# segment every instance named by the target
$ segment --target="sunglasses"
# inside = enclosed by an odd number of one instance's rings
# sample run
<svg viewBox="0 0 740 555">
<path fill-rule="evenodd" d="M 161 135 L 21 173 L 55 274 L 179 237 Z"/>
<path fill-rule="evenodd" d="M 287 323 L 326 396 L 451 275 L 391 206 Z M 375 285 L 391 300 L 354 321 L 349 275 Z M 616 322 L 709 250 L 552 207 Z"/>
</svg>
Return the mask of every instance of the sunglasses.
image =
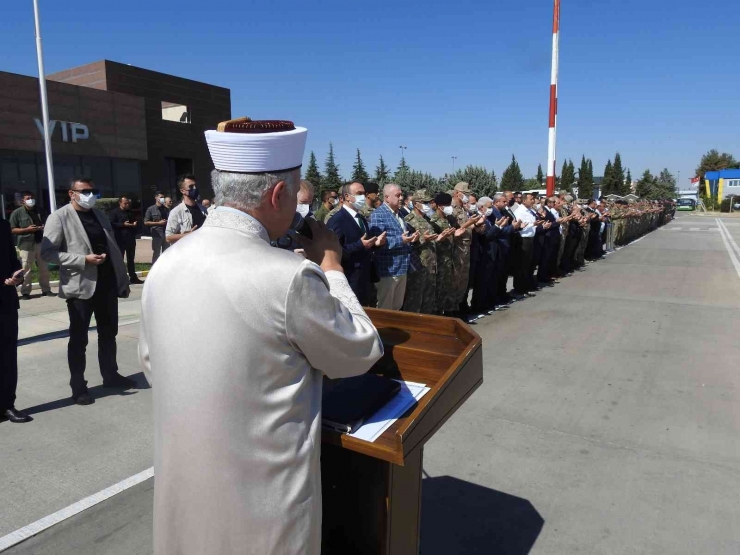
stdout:
<svg viewBox="0 0 740 555">
<path fill-rule="evenodd" d="M 98 189 L 95 189 L 92 188 L 88 189 L 72 189 L 73 192 L 77 192 L 83 194 L 87 194 L 91 193 L 95 195 L 96 195 L 100 194 Z"/>
</svg>

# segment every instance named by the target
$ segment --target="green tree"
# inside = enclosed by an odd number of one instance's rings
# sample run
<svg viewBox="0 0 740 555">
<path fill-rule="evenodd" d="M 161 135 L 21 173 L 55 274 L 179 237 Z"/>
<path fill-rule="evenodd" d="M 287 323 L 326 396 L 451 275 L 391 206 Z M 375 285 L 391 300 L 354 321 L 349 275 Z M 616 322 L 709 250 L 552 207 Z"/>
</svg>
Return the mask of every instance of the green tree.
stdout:
<svg viewBox="0 0 740 555">
<path fill-rule="evenodd" d="M 489 172 L 485 167 L 469 165 L 463 169 L 459 169 L 454 173 L 446 176 L 440 182 L 440 186 L 445 186 L 450 189 L 458 182 L 463 181 L 468 183 L 473 193 L 479 198 L 483 196 L 487 196 L 492 197 L 497 190 L 497 179 L 494 171 Z"/>
<path fill-rule="evenodd" d="M 560 189 L 563 189 L 571 193 L 576 181 L 575 172 L 575 168 L 572 160 L 564 160 L 563 166 L 560 177 Z"/>
<path fill-rule="evenodd" d="M 383 186 L 389 179 L 390 174 L 389 170 L 386 165 L 381 154 L 379 164 L 376 168 L 375 179 L 379 186 Z"/>
<path fill-rule="evenodd" d="M 545 180 L 545 176 L 543 172 L 541 164 L 538 164 L 536 179 L 540 186 L 544 185 Z"/>
<path fill-rule="evenodd" d="M 629 193 L 629 187 L 626 183 L 625 175 L 621 160 L 621 156 L 618 151 L 615 155 L 613 167 L 613 174 L 615 185 L 615 193 L 623 196 Z"/>
<path fill-rule="evenodd" d="M 624 195 L 629 194 L 632 192 L 632 178 L 630 170 L 628 168 L 627 173 L 625 180 Z"/>
<path fill-rule="evenodd" d="M 696 175 L 701 179 L 700 183 L 704 182 L 705 173 L 709 171 L 716 171 L 724 169 L 740 167 L 738 162 L 730 153 L 724 153 L 720 154 L 716 149 L 712 149 L 702 156 L 700 163 L 696 169 Z"/>
<path fill-rule="evenodd" d="M 617 185 L 613 173 L 613 168 L 612 163 L 610 158 L 606 165 L 602 182 L 601 189 L 601 195 L 606 195 L 616 193 Z"/>
<path fill-rule="evenodd" d="M 656 179 L 649 170 L 645 170 L 641 178 L 637 181 L 635 193 L 638 197 L 642 198 L 651 199 L 655 198 L 655 195 L 657 183 Z"/>
<path fill-rule="evenodd" d="M 589 199 L 593 197 L 593 180 L 589 173 L 589 164 L 584 155 L 583 155 L 577 178 L 578 196 L 581 199 Z"/>
<path fill-rule="evenodd" d="M 351 178 L 353 181 L 365 184 L 369 179 L 369 176 L 366 170 L 361 158 L 361 154 L 359 149 L 357 149 L 357 154 L 355 162 L 353 166 L 353 170 Z"/>
<path fill-rule="evenodd" d="M 330 141 L 330 149 L 325 164 L 325 177 L 322 184 L 322 190 L 330 189 L 333 190 L 338 190 L 343 184 L 339 171 L 339 167 L 336 163 L 333 151 L 333 145 Z"/>
<path fill-rule="evenodd" d="M 520 191 L 524 188 L 524 179 L 518 163 L 514 155 L 512 155 L 512 161 L 502 175 L 501 182 L 501 190 Z"/>
<path fill-rule="evenodd" d="M 656 179 L 656 187 L 655 194 L 658 195 L 654 198 L 675 198 L 676 194 L 676 178 L 671 174 L 667 168 L 664 168 Z"/>
<path fill-rule="evenodd" d="M 323 178 L 318 168 L 316 157 L 313 151 L 311 151 L 309 161 L 308 167 L 305 174 L 305 179 L 312 183 L 317 191 L 322 191 Z"/>
</svg>

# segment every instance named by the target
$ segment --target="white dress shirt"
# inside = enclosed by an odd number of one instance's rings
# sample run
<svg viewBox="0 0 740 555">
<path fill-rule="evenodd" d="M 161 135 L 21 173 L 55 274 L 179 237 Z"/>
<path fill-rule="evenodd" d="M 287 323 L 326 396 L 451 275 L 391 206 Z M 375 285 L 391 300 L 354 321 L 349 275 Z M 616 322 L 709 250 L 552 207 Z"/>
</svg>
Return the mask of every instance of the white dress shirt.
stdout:
<svg viewBox="0 0 740 555">
<path fill-rule="evenodd" d="M 353 208 L 351 207 L 346 203 L 344 204 L 343 205 L 343 209 L 347 210 L 350 214 L 357 225 L 362 229 L 358 220 L 357 217 L 358 212 Z"/>
<path fill-rule="evenodd" d="M 515 217 L 528 227 L 523 227 L 519 231 L 521 237 L 526 238 L 534 237 L 536 230 L 534 224 L 536 220 L 536 216 L 528 209 L 524 205 L 520 205 L 514 212 Z"/>
</svg>

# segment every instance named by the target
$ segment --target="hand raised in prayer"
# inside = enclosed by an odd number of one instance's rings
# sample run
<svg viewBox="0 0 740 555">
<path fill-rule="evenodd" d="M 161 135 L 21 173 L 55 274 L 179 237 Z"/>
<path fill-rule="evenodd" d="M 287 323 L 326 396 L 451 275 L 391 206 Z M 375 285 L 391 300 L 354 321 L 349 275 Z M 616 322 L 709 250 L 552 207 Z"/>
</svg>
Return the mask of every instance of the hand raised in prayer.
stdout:
<svg viewBox="0 0 740 555">
<path fill-rule="evenodd" d="M 402 239 L 404 243 L 409 244 L 413 243 L 417 240 L 419 236 L 418 232 L 416 232 L 410 235 L 407 231 L 402 234 Z"/>
<path fill-rule="evenodd" d="M 368 238 L 367 234 L 364 234 L 362 238 L 361 237 L 361 241 L 365 249 L 369 249 L 375 247 L 377 242 L 377 238 L 376 237 L 372 237 Z"/>
<path fill-rule="evenodd" d="M 387 244 L 387 240 L 386 237 L 387 233 L 388 232 L 384 231 L 377 237 L 375 246 L 377 247 L 381 247 Z"/>
<path fill-rule="evenodd" d="M 454 237 L 460 237 L 464 235 L 466 231 L 464 228 L 456 228 L 454 232 Z"/>
<path fill-rule="evenodd" d="M 425 241 L 434 241 L 437 237 L 437 233 L 427 232 L 423 234 L 423 237 Z"/>
<path fill-rule="evenodd" d="M 317 222 L 312 218 L 307 218 L 306 220 L 312 233 L 313 239 L 309 239 L 303 235 L 297 235 L 297 241 L 303 249 L 307 259 L 319 265 L 324 272 L 331 271 L 337 271 L 344 272 L 341 265 L 342 251 L 341 245 L 336 235 L 321 222 Z"/>
</svg>

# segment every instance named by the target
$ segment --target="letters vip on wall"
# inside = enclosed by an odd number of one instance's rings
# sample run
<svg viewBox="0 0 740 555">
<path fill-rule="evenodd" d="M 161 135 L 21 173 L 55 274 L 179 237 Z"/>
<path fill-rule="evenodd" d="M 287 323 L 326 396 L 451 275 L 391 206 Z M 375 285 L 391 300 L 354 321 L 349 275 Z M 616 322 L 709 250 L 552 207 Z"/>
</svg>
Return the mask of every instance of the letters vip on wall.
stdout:
<svg viewBox="0 0 740 555">
<path fill-rule="evenodd" d="M 71 142 L 76 143 L 80 140 L 84 140 L 89 138 L 89 128 L 85 125 L 80 123 L 54 120 L 49 120 L 50 134 L 53 138 L 53 135 L 57 126 L 61 129 L 61 137 L 63 142 Z M 44 136 L 43 122 L 38 118 L 34 118 L 34 122 L 42 137 Z"/>
</svg>

